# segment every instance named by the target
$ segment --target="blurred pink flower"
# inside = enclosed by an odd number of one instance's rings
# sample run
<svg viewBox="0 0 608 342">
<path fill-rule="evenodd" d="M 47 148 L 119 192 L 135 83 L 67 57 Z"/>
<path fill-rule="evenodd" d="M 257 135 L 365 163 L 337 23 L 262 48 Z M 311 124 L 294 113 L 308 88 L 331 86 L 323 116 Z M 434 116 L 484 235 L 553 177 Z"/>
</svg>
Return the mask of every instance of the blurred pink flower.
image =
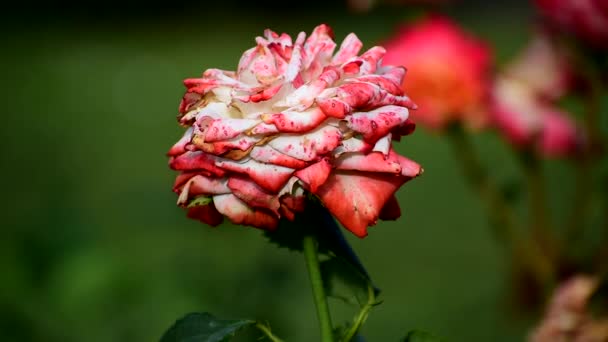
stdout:
<svg viewBox="0 0 608 342">
<path fill-rule="evenodd" d="M 408 76 L 402 87 L 420 107 L 412 113 L 412 119 L 417 123 L 421 123 L 435 129 L 440 129 L 453 121 L 461 121 L 470 127 L 482 127 L 487 121 L 485 106 L 488 86 L 488 74 L 490 63 L 490 52 L 486 45 L 465 32 L 448 18 L 435 16 L 403 28 L 385 44 L 387 52 L 383 62 L 393 65 L 404 65 L 408 70 Z"/>
<path fill-rule="evenodd" d="M 569 85 L 569 71 L 564 59 L 559 56 L 545 36 L 541 35 L 536 35 L 519 55 L 504 69 L 503 73 L 497 76 L 493 86 L 492 97 L 493 107 L 492 112 L 495 125 L 504 133 L 511 143 L 520 148 L 534 146 L 539 149 L 542 154 L 551 157 L 556 157 L 572 155 L 580 151 L 583 139 L 574 122 L 567 113 L 559 109 L 554 102 L 566 93 Z"/>
<path fill-rule="evenodd" d="M 312 194 L 349 230 L 359 237 L 367 236 L 367 227 L 375 224 L 378 219 L 394 219 L 400 216 L 399 206 L 394 195 L 401 185 L 422 173 L 420 165 L 396 153 L 392 147 L 392 141 L 412 132 L 415 126 L 408 118 L 410 109 L 416 107 L 399 87 L 405 74 L 404 68 L 384 66 L 380 63 L 386 51 L 381 47 L 373 47 L 358 57 L 362 44 L 354 34 L 349 34 L 336 53 L 332 30 L 327 25 L 319 25 L 308 38 L 302 31 L 294 43 L 289 35 L 266 30 L 264 37 L 256 38 L 257 46 L 246 51 L 241 58 L 236 71 L 209 69 L 199 78 L 184 80 L 187 90 L 180 106 L 179 123 L 188 128 L 183 136 L 169 151 L 170 167 L 181 172 L 174 183 L 174 191 L 179 194 L 178 204 L 188 209 L 188 215 L 211 225 L 220 224 L 224 216 L 234 223 L 273 230 L 281 217 L 293 219 L 295 213 L 303 211 L 307 192 Z"/>
<path fill-rule="evenodd" d="M 553 342 L 560 341 L 583 342 L 599 342 L 608 341 L 608 318 L 599 319 L 592 316 L 588 306 L 589 300 L 598 287 L 598 278 L 583 275 L 579 275 L 570 279 L 559 287 L 554 293 L 547 308 L 544 318 L 531 334 L 529 340 L 532 342 Z"/>
<path fill-rule="evenodd" d="M 608 45 L 608 1 L 602 0 L 535 0 L 536 5 L 547 20 L 551 27 L 555 28 L 563 32 L 571 33 L 593 46 L 606 48 Z"/>
</svg>

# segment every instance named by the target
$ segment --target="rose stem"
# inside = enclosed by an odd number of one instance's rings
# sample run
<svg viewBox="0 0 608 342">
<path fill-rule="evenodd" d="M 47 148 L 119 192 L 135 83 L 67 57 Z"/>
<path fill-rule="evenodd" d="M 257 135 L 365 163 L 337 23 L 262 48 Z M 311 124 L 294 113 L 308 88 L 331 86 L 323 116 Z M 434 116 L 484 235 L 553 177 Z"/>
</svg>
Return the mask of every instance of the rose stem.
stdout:
<svg viewBox="0 0 608 342">
<path fill-rule="evenodd" d="M 311 283 L 313 295 L 320 327 L 321 337 L 321 342 L 333 342 L 333 331 L 329 309 L 321 275 L 321 274 L 317 251 L 317 242 L 313 235 L 306 235 L 303 239 L 303 250 L 306 260 L 307 268 Z"/>
</svg>

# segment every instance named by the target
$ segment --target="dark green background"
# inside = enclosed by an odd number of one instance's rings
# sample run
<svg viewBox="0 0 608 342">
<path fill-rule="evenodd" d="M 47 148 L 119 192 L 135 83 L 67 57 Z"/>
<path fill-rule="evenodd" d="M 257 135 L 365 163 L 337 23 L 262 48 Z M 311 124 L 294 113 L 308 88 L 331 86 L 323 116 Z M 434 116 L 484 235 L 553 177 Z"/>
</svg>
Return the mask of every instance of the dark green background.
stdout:
<svg viewBox="0 0 608 342">
<path fill-rule="evenodd" d="M 166 150 L 182 135 L 175 118 L 183 90 L 182 79 L 200 75 L 207 67 L 234 69 L 242 51 L 254 45 L 254 37 L 268 27 L 294 35 L 324 22 L 334 27 L 338 41 L 354 30 L 369 48 L 389 35 L 398 23 L 418 12 L 408 7 L 380 7 L 367 14 L 349 13 L 341 2 L 331 6 L 316 0 L 292 9 L 277 1 L 262 2 L 266 7 L 227 2 L 223 4 L 181 3 L 170 8 L 142 2 L 126 6 L 118 2 L 66 10 L 57 7 L 20 4 L 21 9 L 5 12 L 3 52 L 0 56 L 3 77 L 2 162 L 3 213 L 0 246 L 0 332 L 3 341 L 155 341 L 177 317 L 192 311 L 209 311 L 225 318 L 255 318 L 269 320 L 274 331 L 289 342 L 317 340 L 316 318 L 302 256 L 268 244 L 258 230 L 226 225 L 214 230 L 190 220 L 175 205 L 176 197 L 170 190 L 175 174 L 167 168 Z M 412 328 L 430 330 L 453 341 L 520 341 L 532 323 L 530 316 L 514 313 L 509 306 L 507 264 L 499 243 L 493 239 L 479 201 L 464 183 L 446 140 L 419 127 L 415 134 L 403 140 L 396 149 L 425 166 L 425 175 L 402 188 L 398 194 L 404 215 L 399 221 L 379 223 L 364 241 L 348 235 L 377 284 L 383 289 L 384 304 L 374 310 L 362 332 L 371 341 L 396 341 Z M 445 9 L 467 29 L 494 44 L 498 64 L 513 54 L 526 40 L 533 12 L 525 6 L 490 7 L 471 2 L 455 2 Z M 475 138 L 493 174 L 507 180 L 517 168 L 501 140 L 489 132 Z M 332 300 L 335 322 L 349 319 L 354 310 Z"/>
</svg>

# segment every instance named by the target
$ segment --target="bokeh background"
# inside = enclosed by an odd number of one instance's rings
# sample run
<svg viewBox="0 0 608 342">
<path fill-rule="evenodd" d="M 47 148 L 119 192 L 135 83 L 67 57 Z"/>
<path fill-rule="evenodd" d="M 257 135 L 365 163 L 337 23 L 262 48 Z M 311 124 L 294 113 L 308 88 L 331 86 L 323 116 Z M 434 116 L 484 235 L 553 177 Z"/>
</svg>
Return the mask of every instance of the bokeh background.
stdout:
<svg viewBox="0 0 608 342">
<path fill-rule="evenodd" d="M 143 2 L 95 2 L 70 8 L 24 3 L 4 12 L 2 23 L 2 143 L 2 225 L 0 243 L 0 334 L 2 341 L 155 341 L 179 316 L 192 311 L 210 311 L 224 318 L 255 318 L 269 321 L 275 333 L 288 341 L 315 341 L 318 337 L 315 313 L 302 255 L 269 245 L 259 230 L 226 225 L 214 230 L 186 218 L 170 188 L 175 174 L 167 167 L 166 151 L 182 134 L 175 120 L 183 90 L 182 79 L 197 76 L 210 67 L 234 69 L 242 52 L 254 45 L 254 37 L 267 28 L 294 35 L 325 22 L 333 27 L 338 41 L 354 30 L 368 48 L 388 37 L 398 24 L 419 14 L 419 6 L 379 5 L 367 12 L 352 11 L 344 1 L 246 2 L 227 0 L 215 3 L 183 1 L 172 5 Z M 421 128 L 401 142 L 397 150 L 425 166 L 424 176 L 409 183 L 397 193 L 405 215 L 398 222 L 380 222 L 365 240 L 348 237 L 381 290 L 384 303 L 373 311 L 362 332 L 369 341 L 398 341 L 409 329 L 421 328 L 456 341 L 521 341 L 534 322 L 534 315 L 512 309 L 508 288 L 508 266 L 501 244 L 493 238 L 480 202 L 465 183 L 446 140 Z M 534 14 L 528 2 L 450 1 L 439 7 L 466 29 L 492 44 L 498 66 L 526 42 Z M 505 181 L 515 176 L 516 164 L 506 145 L 493 134 L 481 134 L 474 139 L 492 173 Z M 330 301 L 336 323 L 349 319 L 354 310 L 338 301 Z M 558 162 L 551 170 L 551 179 L 556 183 L 565 173 Z"/>
</svg>

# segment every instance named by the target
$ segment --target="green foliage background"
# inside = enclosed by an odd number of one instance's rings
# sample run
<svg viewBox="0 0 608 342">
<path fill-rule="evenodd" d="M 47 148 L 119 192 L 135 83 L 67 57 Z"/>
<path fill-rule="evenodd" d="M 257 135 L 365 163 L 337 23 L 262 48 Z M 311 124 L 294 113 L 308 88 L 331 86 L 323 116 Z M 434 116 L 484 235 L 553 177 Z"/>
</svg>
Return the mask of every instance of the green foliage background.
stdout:
<svg viewBox="0 0 608 342">
<path fill-rule="evenodd" d="M 417 14 L 416 9 L 380 7 L 367 14 L 349 13 L 341 2 L 331 6 L 316 1 L 294 10 L 273 1 L 274 8 L 201 5 L 151 13 L 131 9 L 123 14 L 120 7 L 98 14 L 94 9 L 68 12 L 61 10 L 9 18 L 3 24 L 4 50 L 0 57 L 3 77 L 2 164 L 2 237 L 0 241 L 0 333 L 3 341 L 156 341 L 176 319 L 191 311 L 209 311 L 225 319 L 250 318 L 269 320 L 274 332 L 288 341 L 312 341 L 317 339 L 316 318 L 302 256 L 268 244 L 258 230 L 227 225 L 214 230 L 186 218 L 184 212 L 175 206 L 176 196 L 170 191 L 174 173 L 167 168 L 166 150 L 182 135 L 175 118 L 183 88 L 181 79 L 198 76 L 208 67 L 234 69 L 241 54 L 266 27 L 293 35 L 325 21 L 334 28 L 338 41 L 354 30 L 369 48 L 391 34 L 398 23 Z M 533 322 L 531 316 L 513 312 L 508 295 L 508 265 L 498 242 L 493 239 L 479 201 L 467 187 L 445 140 L 420 128 L 397 147 L 400 152 L 421 163 L 427 172 L 398 191 L 404 217 L 397 221 L 379 223 L 364 241 L 348 235 L 378 286 L 382 287 L 384 303 L 373 311 L 362 332 L 369 341 L 396 341 L 413 328 L 424 329 L 456 341 L 520 341 Z M 533 15 L 525 5 L 481 5 L 464 1 L 447 7 L 448 13 L 477 35 L 493 42 L 499 64 L 525 42 Z M 475 139 L 493 173 L 504 180 L 512 179 L 516 166 L 505 145 L 495 136 L 486 132 Z M 332 300 L 335 321 L 348 320 L 354 310 Z M 561 165 L 554 165 L 553 179 L 560 179 Z"/>
</svg>

